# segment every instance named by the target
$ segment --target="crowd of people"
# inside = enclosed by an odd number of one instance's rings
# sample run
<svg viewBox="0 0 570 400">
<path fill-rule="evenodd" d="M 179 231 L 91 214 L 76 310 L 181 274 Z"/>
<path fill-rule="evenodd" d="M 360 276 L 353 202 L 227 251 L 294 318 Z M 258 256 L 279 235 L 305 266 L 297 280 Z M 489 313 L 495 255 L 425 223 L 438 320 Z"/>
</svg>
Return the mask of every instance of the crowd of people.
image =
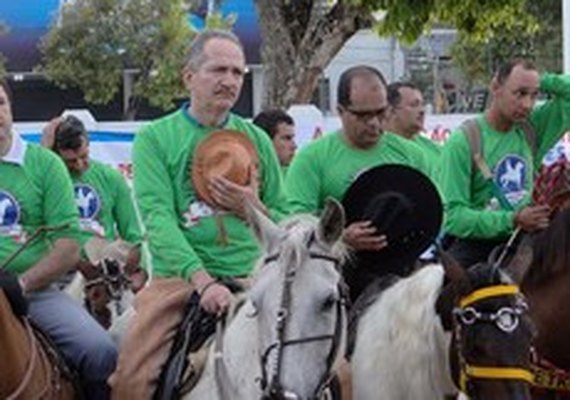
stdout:
<svg viewBox="0 0 570 400">
<path fill-rule="evenodd" d="M 499 68 L 491 83 L 492 100 L 487 110 L 468 124 L 461 125 L 442 149 L 421 135 L 426 111 L 421 91 L 411 82 L 388 83 L 380 71 L 364 64 L 346 69 L 339 79 L 336 105 L 342 128 L 317 139 L 296 153 L 294 120 L 282 110 L 265 110 L 250 121 L 230 112 L 241 91 L 247 64 L 241 42 L 233 33 L 206 29 L 193 40 L 181 76 L 191 99 L 178 110 L 146 125 L 136 136 L 133 148 L 134 185 L 132 194 L 119 173 L 89 157 L 89 136 L 80 121 L 72 117 L 54 119 L 46 128 L 41 146 L 24 142 L 12 129 L 11 94 L 6 81 L 0 85 L 0 263 L 7 259 L 26 242 L 28 246 L 0 270 L 0 280 L 15 282 L 29 305 L 29 316 L 49 335 L 81 377 L 86 399 L 151 399 L 190 294 L 196 293 L 202 309 L 218 317 L 228 309 L 234 295 L 224 283 L 231 277 L 247 288 L 259 247 L 248 225 L 246 202 L 276 221 L 295 213 L 320 214 L 327 197 L 341 201 L 355 180 L 372 167 L 397 164 L 417 170 L 430 180 L 443 202 L 444 222 L 440 228 L 443 244 L 465 268 L 486 258 L 494 246 L 506 241 L 515 230 L 534 231 L 548 226 L 549 206 L 530 204 L 534 176 L 544 155 L 570 127 L 570 76 L 539 73 L 532 63 L 518 58 Z M 149 245 L 152 279 L 137 293 L 134 315 L 120 350 L 90 315 L 55 286 L 64 274 L 94 269 L 82 250 L 92 236 L 131 244 L 127 272 L 138 273 L 141 243 Z M 391 225 L 379 227 L 371 220 L 357 220 L 345 227 L 342 240 L 356 252 L 381 252 L 391 245 Z M 357 294 L 375 271 L 353 266 L 362 279 L 352 290 Z M 535 106 L 539 90 L 550 96 L 542 105 Z M 482 159 L 488 168 L 479 168 Z"/>
</svg>

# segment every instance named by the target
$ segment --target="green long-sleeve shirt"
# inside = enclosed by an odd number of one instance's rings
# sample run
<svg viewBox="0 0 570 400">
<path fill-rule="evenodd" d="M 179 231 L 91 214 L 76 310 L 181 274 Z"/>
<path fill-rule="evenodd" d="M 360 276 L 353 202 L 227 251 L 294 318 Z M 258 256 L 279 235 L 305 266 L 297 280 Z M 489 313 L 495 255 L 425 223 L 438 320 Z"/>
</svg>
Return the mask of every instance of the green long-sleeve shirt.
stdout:
<svg viewBox="0 0 570 400">
<path fill-rule="evenodd" d="M 155 276 L 179 276 L 187 278 L 201 268 L 215 276 L 241 276 L 249 274 L 259 254 L 258 245 L 246 223 L 235 215 L 227 213 L 221 215 L 229 240 L 228 246 L 218 244 L 218 227 L 210 207 L 198 200 L 191 184 L 191 164 L 196 145 L 214 129 L 204 127 L 191 117 L 185 107 L 180 110 L 155 121 L 146 126 L 136 136 L 133 149 L 134 181 L 135 195 L 147 232 Z M 260 197 L 274 219 L 279 219 L 284 202 L 283 185 L 277 157 L 267 134 L 242 118 L 231 114 L 223 127 L 246 133 L 252 141 L 258 153 L 260 164 Z"/>
<path fill-rule="evenodd" d="M 78 212 L 74 202 L 71 182 L 63 162 L 54 154 L 48 150 L 37 145 L 25 143 L 15 134 L 12 147 L 8 155 L 0 159 L 0 264 L 17 250 L 41 227 L 62 227 L 63 229 L 41 233 L 7 266 L 7 270 L 17 273 L 22 273 L 32 267 L 48 254 L 53 243 L 59 238 L 77 239 L 79 235 L 79 225 Z"/>
<path fill-rule="evenodd" d="M 416 144 L 392 133 L 384 132 L 378 143 L 370 149 L 363 150 L 349 146 L 344 139 L 342 132 L 338 131 L 322 137 L 301 150 L 294 158 L 286 175 L 286 192 L 288 199 L 289 213 L 310 213 L 317 214 L 321 212 L 326 198 L 331 197 L 341 201 L 347 189 L 360 173 L 374 166 L 386 164 L 401 164 L 415 168 L 429 176 L 429 169 L 426 159 L 421 150 Z"/>
<path fill-rule="evenodd" d="M 529 203 L 533 185 L 534 171 L 539 167 L 544 156 L 570 127 L 570 75 L 543 74 L 540 81 L 540 89 L 553 97 L 530 112 L 529 121 L 537 135 L 537 153 L 534 157 L 522 129 L 517 124 L 508 132 L 498 132 L 490 126 L 484 115 L 480 115 L 477 119 L 480 128 L 483 157 L 492 171 L 496 185 L 501 189 L 515 211 L 502 208 L 478 169 L 473 166 L 471 151 L 467 139 L 460 129 L 453 132 L 446 144 L 442 153 L 442 166 L 439 179 L 446 203 L 447 218 L 444 229 L 447 233 L 463 238 L 502 239 L 508 236 L 514 228 L 513 216 L 515 212 Z"/>
<path fill-rule="evenodd" d="M 82 246 L 95 234 L 111 241 L 120 238 L 132 244 L 140 244 L 142 240 L 141 228 L 138 221 L 130 189 L 122 175 L 116 170 L 95 160 L 90 160 L 89 168 L 82 175 L 72 175 L 72 180 L 74 185 L 75 199 L 80 214 L 81 238 Z"/>
</svg>

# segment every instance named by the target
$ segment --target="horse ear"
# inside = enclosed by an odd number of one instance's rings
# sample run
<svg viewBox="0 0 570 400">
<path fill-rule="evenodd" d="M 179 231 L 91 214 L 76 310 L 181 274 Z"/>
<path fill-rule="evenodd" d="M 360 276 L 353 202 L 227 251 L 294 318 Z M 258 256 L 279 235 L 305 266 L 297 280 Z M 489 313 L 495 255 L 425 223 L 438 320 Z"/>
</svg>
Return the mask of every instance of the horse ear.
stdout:
<svg viewBox="0 0 570 400">
<path fill-rule="evenodd" d="M 260 243 L 264 245 L 268 249 L 273 248 L 280 241 L 281 235 L 281 231 L 279 227 L 259 209 L 250 202 L 246 200 L 245 206 L 247 221 L 250 225 L 254 234 Z"/>
<path fill-rule="evenodd" d="M 508 264 L 503 270 L 508 273 L 515 283 L 521 284 L 532 262 L 533 258 L 533 252 L 530 240 L 525 237 L 518 247 L 516 252 Z"/>
<path fill-rule="evenodd" d="M 457 282 L 463 279 L 466 275 L 464 268 L 447 252 L 442 250 L 441 248 L 438 248 L 438 251 L 440 259 L 444 268 L 445 274 L 451 282 Z"/>
<path fill-rule="evenodd" d="M 317 233 L 319 240 L 330 246 L 337 242 L 341 238 L 345 223 L 345 214 L 342 205 L 336 200 L 332 198 L 327 198 L 325 202 L 325 206 L 322 212 Z"/>
</svg>

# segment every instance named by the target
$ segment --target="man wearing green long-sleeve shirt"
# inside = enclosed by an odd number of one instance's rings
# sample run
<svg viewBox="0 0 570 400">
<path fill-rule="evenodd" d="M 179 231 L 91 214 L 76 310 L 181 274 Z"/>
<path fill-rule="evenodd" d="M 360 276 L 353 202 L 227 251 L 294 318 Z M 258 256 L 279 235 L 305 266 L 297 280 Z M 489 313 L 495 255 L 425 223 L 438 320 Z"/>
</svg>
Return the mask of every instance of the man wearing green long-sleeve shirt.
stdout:
<svg viewBox="0 0 570 400">
<path fill-rule="evenodd" d="M 117 369 L 111 380 L 114 399 L 145 399 L 151 397 L 160 372 L 160 367 L 167 358 L 171 341 L 185 305 L 192 291 L 198 294 L 201 308 L 210 313 L 219 315 L 227 309 L 232 299 L 230 290 L 220 282 L 219 278 L 248 277 L 259 255 L 258 245 L 245 220 L 244 199 L 277 220 L 280 215 L 280 205 L 284 203 L 281 173 L 273 146 L 267 134 L 250 122 L 230 112 L 240 93 L 246 68 L 243 48 L 236 36 L 227 31 L 205 30 L 194 39 L 182 74 L 183 81 L 190 94 L 190 101 L 179 110 L 153 122 L 136 135 L 133 150 L 135 196 L 147 231 L 153 267 L 153 281 L 136 296 L 137 313 L 129 329 L 127 340 L 123 343 Z M 202 187 L 209 191 L 208 199 L 201 197 L 194 178 L 195 159 L 199 159 L 197 150 L 220 129 L 237 131 L 246 136 L 253 146 L 258 160 L 257 173 L 250 176 L 249 184 L 240 185 L 222 176 L 212 176 L 210 181 Z M 137 334 L 147 337 L 141 350 Z"/>
<path fill-rule="evenodd" d="M 359 65 L 348 69 L 341 74 L 337 90 L 338 110 L 342 125 L 342 130 L 328 134 L 308 145 L 297 154 L 293 160 L 286 177 L 286 190 L 288 199 L 289 213 L 320 213 L 327 197 L 332 197 L 340 201 L 351 184 L 364 171 L 378 165 L 389 164 L 398 164 L 410 166 L 429 175 L 427 160 L 418 146 L 397 135 L 383 131 L 383 125 L 388 108 L 385 79 L 379 71 L 369 66 Z M 380 234 L 370 225 L 370 221 L 358 221 L 345 228 L 344 240 L 355 250 L 379 250 L 387 245 L 385 236 Z"/>
<path fill-rule="evenodd" d="M 549 221 L 549 210 L 547 206 L 530 204 L 530 196 L 533 186 L 533 177 L 545 154 L 570 127 L 570 76 L 549 74 L 540 75 L 533 64 L 526 60 L 516 59 L 503 64 L 497 71 L 491 83 L 492 101 L 487 111 L 475 119 L 481 134 L 481 156 L 492 172 L 492 180 L 485 179 L 472 160 L 472 151 L 467 137 L 461 129 L 451 135 L 443 150 L 440 183 L 445 198 L 447 215 L 445 229 L 451 240 L 450 252 L 465 268 L 486 259 L 493 248 L 506 240 L 516 227 L 529 232 L 545 228 Z M 532 150 L 522 125 L 529 123 L 536 136 L 536 155 Z M 539 91 L 545 92 L 550 98 L 543 104 L 534 107 Z"/>
<path fill-rule="evenodd" d="M 308 145 L 295 156 L 286 176 L 286 190 L 290 213 L 307 213 L 320 214 L 327 196 L 341 201 L 352 183 L 364 172 L 378 165 L 395 164 L 409 166 L 429 176 L 429 166 L 421 148 L 414 143 L 395 134 L 383 131 L 388 105 L 385 79 L 378 69 L 364 65 L 348 68 L 340 77 L 337 91 L 338 111 L 342 125 L 341 129 L 326 135 Z M 369 282 L 382 273 L 392 272 L 404 275 L 409 273 L 417 255 L 408 254 L 406 258 L 398 260 L 397 265 L 382 264 L 381 269 L 363 265 L 357 257 L 348 265 L 344 267 L 346 280 L 350 290 L 351 296 L 354 300 Z M 344 229 L 343 240 L 352 249 L 356 251 L 377 252 L 390 245 L 388 237 L 389 232 L 379 231 L 372 221 L 368 220 L 353 221 Z"/>
</svg>

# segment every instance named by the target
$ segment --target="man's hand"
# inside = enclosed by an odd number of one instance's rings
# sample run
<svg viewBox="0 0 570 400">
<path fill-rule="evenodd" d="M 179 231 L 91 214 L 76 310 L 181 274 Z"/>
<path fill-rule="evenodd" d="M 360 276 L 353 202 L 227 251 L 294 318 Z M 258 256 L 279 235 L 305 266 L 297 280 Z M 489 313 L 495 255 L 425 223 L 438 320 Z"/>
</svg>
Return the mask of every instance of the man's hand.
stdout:
<svg viewBox="0 0 570 400">
<path fill-rule="evenodd" d="M 220 316 L 226 312 L 233 298 L 233 296 L 229 289 L 223 285 L 217 282 L 206 272 L 202 270 L 203 271 L 196 271 L 192 277 L 192 282 L 201 297 L 200 302 L 200 306 L 207 312 Z"/>
<path fill-rule="evenodd" d="M 258 179 L 256 175 L 253 175 L 248 186 L 242 186 L 234 183 L 222 177 L 218 177 L 214 178 L 210 186 L 211 193 L 214 200 L 219 207 L 233 213 L 243 220 L 247 218 L 245 206 L 245 201 L 249 201 L 253 206 L 266 213 L 267 212 L 265 207 L 259 198 L 258 191 Z"/>
<path fill-rule="evenodd" d="M 530 232 L 547 228 L 549 223 L 551 210 L 549 206 L 545 205 L 539 206 L 528 206 L 521 209 L 514 217 L 514 221 L 515 225 L 525 231 Z"/>
<path fill-rule="evenodd" d="M 376 229 L 372 224 L 371 221 L 359 221 L 351 224 L 343 230 L 343 239 L 345 243 L 355 250 L 363 250 L 378 251 L 388 246 L 387 237 L 384 235 L 378 235 Z"/>
<path fill-rule="evenodd" d="M 55 144 L 55 132 L 57 128 L 61 123 L 63 121 L 63 117 L 56 117 L 51 120 L 48 123 L 43 129 L 42 132 L 41 145 L 47 148 L 53 149 Z"/>
</svg>

